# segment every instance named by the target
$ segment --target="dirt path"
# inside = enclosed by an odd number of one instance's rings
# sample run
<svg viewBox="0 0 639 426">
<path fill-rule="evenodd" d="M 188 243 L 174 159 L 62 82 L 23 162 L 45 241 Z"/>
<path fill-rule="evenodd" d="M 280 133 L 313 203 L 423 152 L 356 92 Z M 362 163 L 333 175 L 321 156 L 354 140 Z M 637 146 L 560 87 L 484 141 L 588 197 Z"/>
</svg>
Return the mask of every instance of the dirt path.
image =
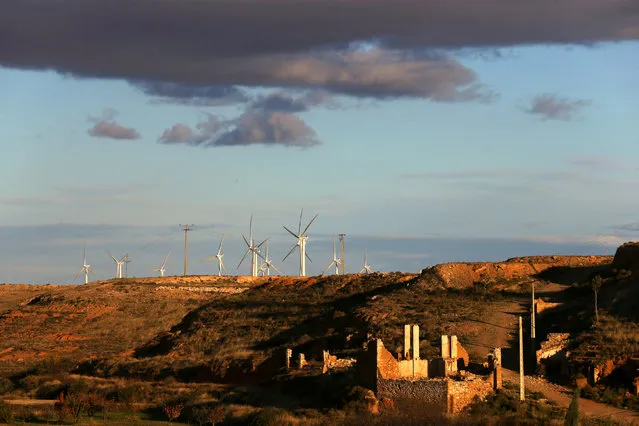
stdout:
<svg viewBox="0 0 639 426">
<path fill-rule="evenodd" d="M 639 412 L 616 408 L 608 405 L 595 402 L 591 400 L 580 398 L 579 404 L 580 408 L 580 412 L 588 416 L 602 418 L 610 418 L 616 421 L 623 422 L 630 424 L 639 424 Z M 569 389 L 555 384 L 550 383 L 538 377 L 525 376 L 525 389 L 528 391 L 541 392 L 550 401 L 554 402 L 561 407 L 567 408 L 570 404 L 573 392 Z M 519 377 L 518 373 L 514 371 L 503 369 L 503 381 L 519 385 Z"/>
</svg>

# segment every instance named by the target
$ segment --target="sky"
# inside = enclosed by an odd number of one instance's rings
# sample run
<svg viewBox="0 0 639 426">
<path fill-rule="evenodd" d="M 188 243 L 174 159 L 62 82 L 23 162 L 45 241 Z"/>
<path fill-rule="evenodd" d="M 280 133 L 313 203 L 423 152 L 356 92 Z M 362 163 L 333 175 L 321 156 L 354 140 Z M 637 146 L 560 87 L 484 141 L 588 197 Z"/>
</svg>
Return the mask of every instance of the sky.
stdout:
<svg viewBox="0 0 639 426">
<path fill-rule="evenodd" d="M 224 261 L 230 274 L 248 274 L 249 263 L 239 265 L 252 214 L 255 240 L 269 239 L 269 255 L 284 275 L 298 273 L 298 254 L 283 259 L 295 242 L 282 226 L 297 230 L 301 208 L 304 225 L 319 213 L 310 230 L 308 273 L 320 274 L 333 258 L 333 234 L 346 233 L 346 270 L 356 273 L 364 264 L 364 249 L 374 270 L 415 272 L 426 266 L 447 261 L 490 261 L 535 254 L 612 254 L 620 243 L 639 239 L 639 134 L 635 123 L 639 102 L 639 6 L 634 0 L 541 0 L 533 3 L 510 0 L 239 0 L 82 0 L 5 0 L 0 18 L 0 122 L 3 131 L 0 176 L 0 283 L 70 283 L 82 265 L 84 244 L 97 280 L 112 277 L 116 269 L 106 250 L 118 257 L 130 252 L 129 276 L 151 275 L 170 251 L 166 274 L 182 274 L 184 234 L 179 224 L 196 224 L 189 236 L 190 274 L 215 273 L 217 264 L 200 260 L 215 254 L 224 234 Z"/>
</svg>

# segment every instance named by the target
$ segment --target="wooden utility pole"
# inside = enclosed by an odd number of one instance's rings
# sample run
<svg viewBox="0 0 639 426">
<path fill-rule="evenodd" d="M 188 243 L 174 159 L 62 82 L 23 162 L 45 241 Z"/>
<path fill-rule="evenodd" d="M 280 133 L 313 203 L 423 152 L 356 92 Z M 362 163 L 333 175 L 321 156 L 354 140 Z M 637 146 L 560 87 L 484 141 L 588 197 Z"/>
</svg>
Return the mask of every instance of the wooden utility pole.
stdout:
<svg viewBox="0 0 639 426">
<path fill-rule="evenodd" d="M 194 225 L 190 225 L 186 224 L 188 225 L 180 225 L 180 226 L 185 233 L 185 241 L 184 260 L 184 276 L 188 275 L 188 232 L 192 230 Z"/>
<path fill-rule="evenodd" d="M 343 234 L 339 234 L 341 246 L 341 255 L 342 271 L 342 275 L 345 275 L 345 234 L 341 233 Z"/>
<path fill-rule="evenodd" d="M 524 377 L 524 368 L 523 335 L 522 318 L 523 317 L 519 316 L 519 364 L 520 386 L 520 401 L 525 401 Z"/>
</svg>

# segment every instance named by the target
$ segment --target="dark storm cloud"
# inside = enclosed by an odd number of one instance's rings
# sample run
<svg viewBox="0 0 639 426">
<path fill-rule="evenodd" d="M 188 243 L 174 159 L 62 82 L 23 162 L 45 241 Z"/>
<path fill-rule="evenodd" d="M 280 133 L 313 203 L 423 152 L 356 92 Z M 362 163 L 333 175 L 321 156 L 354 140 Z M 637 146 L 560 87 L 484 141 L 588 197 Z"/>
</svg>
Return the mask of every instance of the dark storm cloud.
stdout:
<svg viewBox="0 0 639 426">
<path fill-rule="evenodd" d="M 124 140 L 130 140 L 139 139 L 140 135 L 136 129 L 123 126 L 114 120 L 118 113 L 112 109 L 105 109 L 101 118 L 89 117 L 89 121 L 94 122 L 94 126 L 88 130 L 88 134 L 94 137 L 117 139 Z"/>
<path fill-rule="evenodd" d="M 224 120 L 212 115 L 208 115 L 206 120 L 198 123 L 195 129 L 180 123 L 174 125 L 170 128 L 165 130 L 157 141 L 162 144 L 184 144 L 194 146 L 212 147 L 252 145 L 256 144 L 305 148 L 311 147 L 321 143 L 317 137 L 315 131 L 299 117 L 291 113 L 248 108 L 245 112 L 236 119 Z"/>
<path fill-rule="evenodd" d="M 248 95 L 242 90 L 234 86 L 197 86 L 179 83 L 155 81 L 140 81 L 130 83 L 135 87 L 147 95 L 155 97 L 161 102 L 200 106 L 221 106 L 247 102 L 249 99 Z"/>
<path fill-rule="evenodd" d="M 591 101 L 583 99 L 573 100 L 559 96 L 555 94 L 546 93 L 535 96 L 530 102 L 528 106 L 524 108 L 524 111 L 530 114 L 536 115 L 545 120 L 559 120 L 568 121 L 576 117 L 579 112 L 584 108 L 591 105 Z"/>
<path fill-rule="evenodd" d="M 639 38 L 639 3 L 634 0 L 441 1 L 425 0 L 298 1 L 288 0 L 201 1 L 99 0 L 60 0 L 53 2 L 26 0 L 4 0 L 0 17 L 0 64 L 17 68 L 50 69 L 75 75 L 178 82 L 194 86 L 250 86 L 320 88 L 347 95 L 383 97 L 411 96 L 443 101 L 484 99 L 473 73 L 451 58 L 401 57 L 409 51 L 416 52 L 431 49 L 488 48 L 543 43 L 588 43 Z M 381 50 L 376 53 L 348 51 L 349 45 L 375 42 Z"/>
</svg>

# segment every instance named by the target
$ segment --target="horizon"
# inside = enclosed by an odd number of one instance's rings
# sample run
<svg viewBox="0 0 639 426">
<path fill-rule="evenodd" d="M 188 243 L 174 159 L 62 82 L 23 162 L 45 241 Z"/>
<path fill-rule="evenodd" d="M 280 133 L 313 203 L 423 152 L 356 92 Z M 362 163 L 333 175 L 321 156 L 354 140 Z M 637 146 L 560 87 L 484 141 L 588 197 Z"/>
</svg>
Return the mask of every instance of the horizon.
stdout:
<svg viewBox="0 0 639 426">
<path fill-rule="evenodd" d="M 332 259 L 332 234 L 346 233 L 346 269 L 356 273 L 363 265 L 365 247 L 373 270 L 415 272 L 431 264 L 460 260 L 494 261 L 537 254 L 603 254 L 639 236 L 639 164 L 639 139 L 632 111 L 639 111 L 639 11 L 631 0 L 604 2 L 593 0 L 542 0 L 536 3 L 459 1 L 455 7 L 432 0 L 381 0 L 305 2 L 292 0 L 229 2 L 217 0 L 151 3 L 147 0 L 119 2 L 61 0 L 53 3 L 8 0 L 0 17 L 0 120 L 3 124 L 4 161 L 0 170 L 0 282 L 24 283 L 69 282 L 81 267 L 83 243 L 101 278 L 114 275 L 115 265 L 105 250 L 117 257 L 138 250 L 128 269 L 148 276 L 171 250 L 167 271 L 181 272 L 183 236 L 178 223 L 194 223 L 201 228 L 190 234 L 190 271 L 217 271 L 217 263 L 200 264 L 201 259 L 215 254 L 222 232 L 227 235 L 224 263 L 232 274 L 243 253 L 241 234 L 247 235 L 249 216 L 254 212 L 256 240 L 273 237 L 270 254 L 274 264 L 286 274 L 295 274 L 299 254 L 281 262 L 293 243 L 282 227 L 295 227 L 303 206 L 305 223 L 319 213 L 310 231 L 308 274 L 319 274 Z"/>
</svg>

